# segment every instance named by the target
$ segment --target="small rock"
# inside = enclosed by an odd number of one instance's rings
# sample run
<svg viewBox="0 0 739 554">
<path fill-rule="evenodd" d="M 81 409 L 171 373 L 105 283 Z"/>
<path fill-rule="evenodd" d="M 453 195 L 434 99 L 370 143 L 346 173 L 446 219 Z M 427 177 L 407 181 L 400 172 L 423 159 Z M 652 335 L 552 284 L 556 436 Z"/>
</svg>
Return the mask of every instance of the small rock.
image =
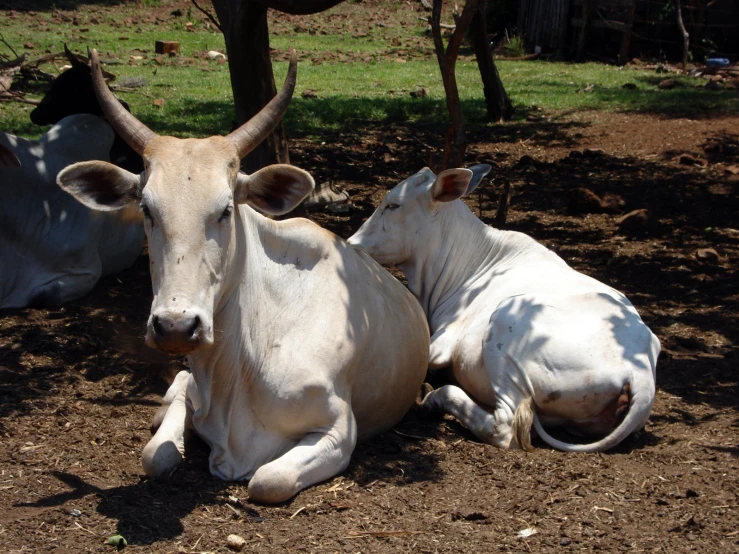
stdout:
<svg viewBox="0 0 739 554">
<path fill-rule="evenodd" d="M 423 98 L 428 97 L 428 91 L 424 88 L 419 88 L 421 89 L 414 90 L 409 93 L 411 97 L 416 98 Z"/>
<path fill-rule="evenodd" d="M 208 51 L 207 56 L 210 60 L 224 59 L 227 57 L 223 53 L 213 50 L 210 51 Z"/>
<path fill-rule="evenodd" d="M 568 212 L 575 215 L 595 213 L 604 213 L 603 204 L 600 198 L 594 193 L 588 189 L 579 187 L 571 190 L 569 193 Z"/>
<path fill-rule="evenodd" d="M 152 105 L 156 106 L 156 107 L 160 108 L 164 106 L 166 102 L 166 100 L 162 98 L 159 98 L 152 101 Z"/>
<path fill-rule="evenodd" d="M 572 542 L 570 538 L 566 537 L 562 537 L 560 540 L 560 546 L 569 546 L 571 543 Z"/>
<path fill-rule="evenodd" d="M 710 80 L 712 81 L 707 81 L 703 88 L 710 90 L 716 91 L 717 90 L 721 90 L 721 86 L 718 82 L 714 81 Z"/>
<path fill-rule="evenodd" d="M 317 98 L 317 93 L 315 90 L 311 89 L 306 89 L 302 91 L 301 96 L 304 98 Z"/>
<path fill-rule="evenodd" d="M 712 248 L 700 248 L 695 253 L 696 258 L 700 261 L 710 263 L 718 263 L 721 258 L 716 250 Z"/>
<path fill-rule="evenodd" d="M 707 160 L 693 156 L 689 154 L 683 154 L 678 157 L 678 162 L 683 165 L 688 165 L 699 166 L 703 167 L 707 165 Z"/>
<path fill-rule="evenodd" d="M 604 150 L 600 148 L 587 148 L 583 150 L 583 156 L 586 157 L 593 158 L 603 156 L 605 155 L 605 150 Z"/>
<path fill-rule="evenodd" d="M 648 209 L 637 209 L 623 216 L 617 220 L 617 224 L 621 232 L 628 234 L 639 234 L 647 231 L 651 224 L 650 215 Z"/>
<path fill-rule="evenodd" d="M 246 545 L 246 540 L 238 535 L 232 534 L 227 537 L 227 547 L 232 550 L 237 551 L 241 551 Z"/>
<path fill-rule="evenodd" d="M 578 150 L 571 150 L 569 154 L 569 158 L 576 159 L 582 158 L 584 156 L 583 155 L 582 151 Z"/>
<path fill-rule="evenodd" d="M 658 88 L 663 90 L 670 89 L 674 89 L 677 84 L 676 80 L 674 79 L 665 79 L 658 84 Z"/>
<path fill-rule="evenodd" d="M 521 168 L 528 167 L 532 166 L 536 164 L 536 160 L 532 156 L 525 154 L 519 159 L 515 166 L 517 168 Z"/>
</svg>

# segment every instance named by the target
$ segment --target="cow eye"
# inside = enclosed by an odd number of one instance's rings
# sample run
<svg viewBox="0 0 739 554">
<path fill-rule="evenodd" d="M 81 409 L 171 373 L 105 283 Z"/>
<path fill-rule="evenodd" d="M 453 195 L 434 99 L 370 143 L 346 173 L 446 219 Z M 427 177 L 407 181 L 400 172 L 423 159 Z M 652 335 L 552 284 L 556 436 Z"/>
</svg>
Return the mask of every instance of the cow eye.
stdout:
<svg viewBox="0 0 739 554">
<path fill-rule="evenodd" d="M 227 218 L 231 216 L 233 210 L 232 206 L 227 206 L 224 210 L 218 220 L 219 224 L 220 223 L 227 219 Z"/>
<path fill-rule="evenodd" d="M 393 203 L 389 204 L 386 207 L 387 210 L 393 211 L 399 208 L 400 206 L 400 205 Z"/>
</svg>

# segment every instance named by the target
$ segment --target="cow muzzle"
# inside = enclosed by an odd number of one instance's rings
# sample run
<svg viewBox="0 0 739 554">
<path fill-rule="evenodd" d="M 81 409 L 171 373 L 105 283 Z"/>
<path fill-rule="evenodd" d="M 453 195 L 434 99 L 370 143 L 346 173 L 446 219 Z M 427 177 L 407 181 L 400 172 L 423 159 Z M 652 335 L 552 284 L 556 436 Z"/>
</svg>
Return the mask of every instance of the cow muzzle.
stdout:
<svg viewBox="0 0 739 554">
<path fill-rule="evenodd" d="M 189 353 L 204 345 L 212 343 L 212 333 L 210 327 L 205 322 L 202 316 L 192 311 L 185 310 L 178 313 L 165 311 L 152 313 L 148 321 L 146 341 L 148 345 L 171 353 Z"/>
</svg>

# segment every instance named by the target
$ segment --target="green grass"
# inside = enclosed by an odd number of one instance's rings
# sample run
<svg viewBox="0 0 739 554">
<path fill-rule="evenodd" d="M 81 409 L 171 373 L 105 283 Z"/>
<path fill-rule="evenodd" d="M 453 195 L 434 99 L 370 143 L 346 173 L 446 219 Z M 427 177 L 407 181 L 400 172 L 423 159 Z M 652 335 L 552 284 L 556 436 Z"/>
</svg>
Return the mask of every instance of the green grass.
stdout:
<svg viewBox="0 0 739 554">
<path fill-rule="evenodd" d="M 133 112 L 156 132 L 178 136 L 201 136 L 227 132 L 233 120 L 232 99 L 227 65 L 202 59 L 202 53 L 210 49 L 224 50 L 222 35 L 204 29 L 201 21 L 195 33 L 186 31 L 187 14 L 156 23 L 140 21 L 127 27 L 125 21 L 135 13 L 123 5 L 114 16 L 107 8 L 97 24 L 53 25 L 51 13 L 38 14 L 49 24 L 32 26 L 19 22 L 3 30 L 3 38 L 22 52 L 22 43 L 33 42 L 32 59 L 46 51 L 60 51 L 64 42 L 77 51 L 84 51 L 88 45 L 97 47 L 104 59 L 118 60 L 119 64 L 107 66 L 121 81 L 128 77 L 144 78 L 146 85 L 135 92 L 117 93 L 130 104 Z M 445 127 L 447 119 L 444 93 L 436 60 L 396 62 L 398 49 L 386 40 L 389 36 L 384 30 L 359 39 L 339 35 L 296 33 L 273 36 L 272 46 L 283 50 L 292 45 L 312 59 L 325 52 L 354 54 L 353 63 L 313 63 L 305 59 L 299 65 L 297 90 L 285 123 L 293 137 L 318 135 L 325 130 L 351 132 L 364 123 L 390 121 Z M 546 111 L 597 110 L 653 113 L 668 117 L 708 115 L 739 112 L 736 92 L 705 90 L 701 79 L 678 77 L 678 88 L 660 91 L 655 85 L 666 76 L 653 71 L 609 66 L 595 63 L 575 64 L 535 61 L 499 61 L 499 70 L 520 118 L 533 108 Z M 485 125 L 482 87 L 475 60 L 465 58 L 457 63 L 457 80 L 466 118 L 471 125 Z M 37 136 L 41 132 L 27 119 L 32 105 L 0 102 L 0 116 L 5 130 L 27 136 Z M 164 59 L 161 65 L 153 60 L 153 41 L 163 38 L 181 41 L 181 57 Z M 276 62 L 275 70 L 278 87 L 285 75 L 286 62 Z M 409 91 L 425 88 L 429 97 L 412 99 Z M 317 91 L 316 99 L 300 97 L 306 88 Z M 43 95 L 42 86 L 31 87 L 30 98 Z M 356 61 L 364 53 L 376 54 L 370 62 Z M 167 101 L 160 109 L 151 102 L 160 97 Z M 637 85 L 635 91 L 622 88 L 628 82 Z M 419 28 L 406 31 L 418 40 Z M 145 59 L 131 62 L 130 55 L 143 55 Z M 42 68 L 50 72 L 57 71 L 48 64 Z"/>
</svg>

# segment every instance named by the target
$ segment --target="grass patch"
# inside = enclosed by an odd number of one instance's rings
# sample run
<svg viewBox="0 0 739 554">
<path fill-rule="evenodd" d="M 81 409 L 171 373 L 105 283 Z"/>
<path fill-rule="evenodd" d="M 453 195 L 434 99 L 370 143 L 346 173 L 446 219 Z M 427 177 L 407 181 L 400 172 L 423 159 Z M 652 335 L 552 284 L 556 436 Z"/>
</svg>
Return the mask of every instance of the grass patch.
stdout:
<svg viewBox="0 0 739 554">
<path fill-rule="evenodd" d="M 56 25 L 53 13 L 40 13 L 21 18 L 2 31 L 6 41 L 22 50 L 21 45 L 32 41 L 31 58 L 47 51 L 60 51 L 65 42 L 78 52 L 95 45 L 104 58 L 118 63 L 107 67 L 118 76 L 118 83 L 128 77 L 143 78 L 146 84 L 135 92 L 117 93 L 129 103 L 134 113 L 155 131 L 176 136 L 204 136 L 228 132 L 233 121 L 233 103 L 227 66 L 203 58 L 204 51 L 225 48 L 219 32 L 205 30 L 200 20 L 194 32 L 185 31 L 192 14 L 168 16 L 165 22 L 141 17 L 141 7 L 123 6 L 99 9 L 94 14 L 95 23 L 85 20 L 76 25 Z M 285 121 L 291 136 L 320 135 L 322 131 L 357 132 L 363 123 L 402 122 L 446 128 L 447 116 L 444 91 L 435 57 L 426 60 L 406 59 L 403 53 L 408 41 L 426 40 L 431 48 L 431 37 L 422 38 L 419 26 L 402 29 L 375 28 L 362 37 L 289 31 L 284 28 L 272 38 L 272 46 L 280 51 L 294 45 L 305 57 L 299 64 L 297 92 Z M 590 63 L 576 64 L 535 61 L 498 61 L 500 74 L 520 118 L 533 108 L 545 111 L 596 110 L 651 113 L 669 117 L 713 115 L 739 112 L 736 92 L 704 90 L 704 80 L 677 76 L 678 86 L 671 90 L 659 90 L 656 85 L 664 77 L 652 71 Z M 468 57 L 457 62 L 457 79 L 465 115 L 471 125 L 486 124 L 482 86 L 475 61 Z M 16 103 L 0 103 L 4 130 L 26 136 L 38 136 L 42 131 L 30 123 L 28 115 L 33 106 Z M 153 42 L 163 37 L 181 42 L 180 57 L 153 60 Z M 326 52 L 373 54 L 370 62 L 353 56 L 351 63 L 311 62 Z M 45 93 L 43 84 L 28 83 L 29 96 L 39 98 Z M 279 86 L 286 72 L 286 63 L 278 61 L 274 67 Z M 414 99 L 409 92 L 423 88 L 428 96 Z M 317 98 L 300 97 L 307 88 L 316 91 Z M 162 97 L 167 101 L 160 109 L 151 102 Z M 53 73 L 59 70 L 48 64 L 42 69 Z M 629 83 L 634 89 L 623 88 Z"/>
</svg>

